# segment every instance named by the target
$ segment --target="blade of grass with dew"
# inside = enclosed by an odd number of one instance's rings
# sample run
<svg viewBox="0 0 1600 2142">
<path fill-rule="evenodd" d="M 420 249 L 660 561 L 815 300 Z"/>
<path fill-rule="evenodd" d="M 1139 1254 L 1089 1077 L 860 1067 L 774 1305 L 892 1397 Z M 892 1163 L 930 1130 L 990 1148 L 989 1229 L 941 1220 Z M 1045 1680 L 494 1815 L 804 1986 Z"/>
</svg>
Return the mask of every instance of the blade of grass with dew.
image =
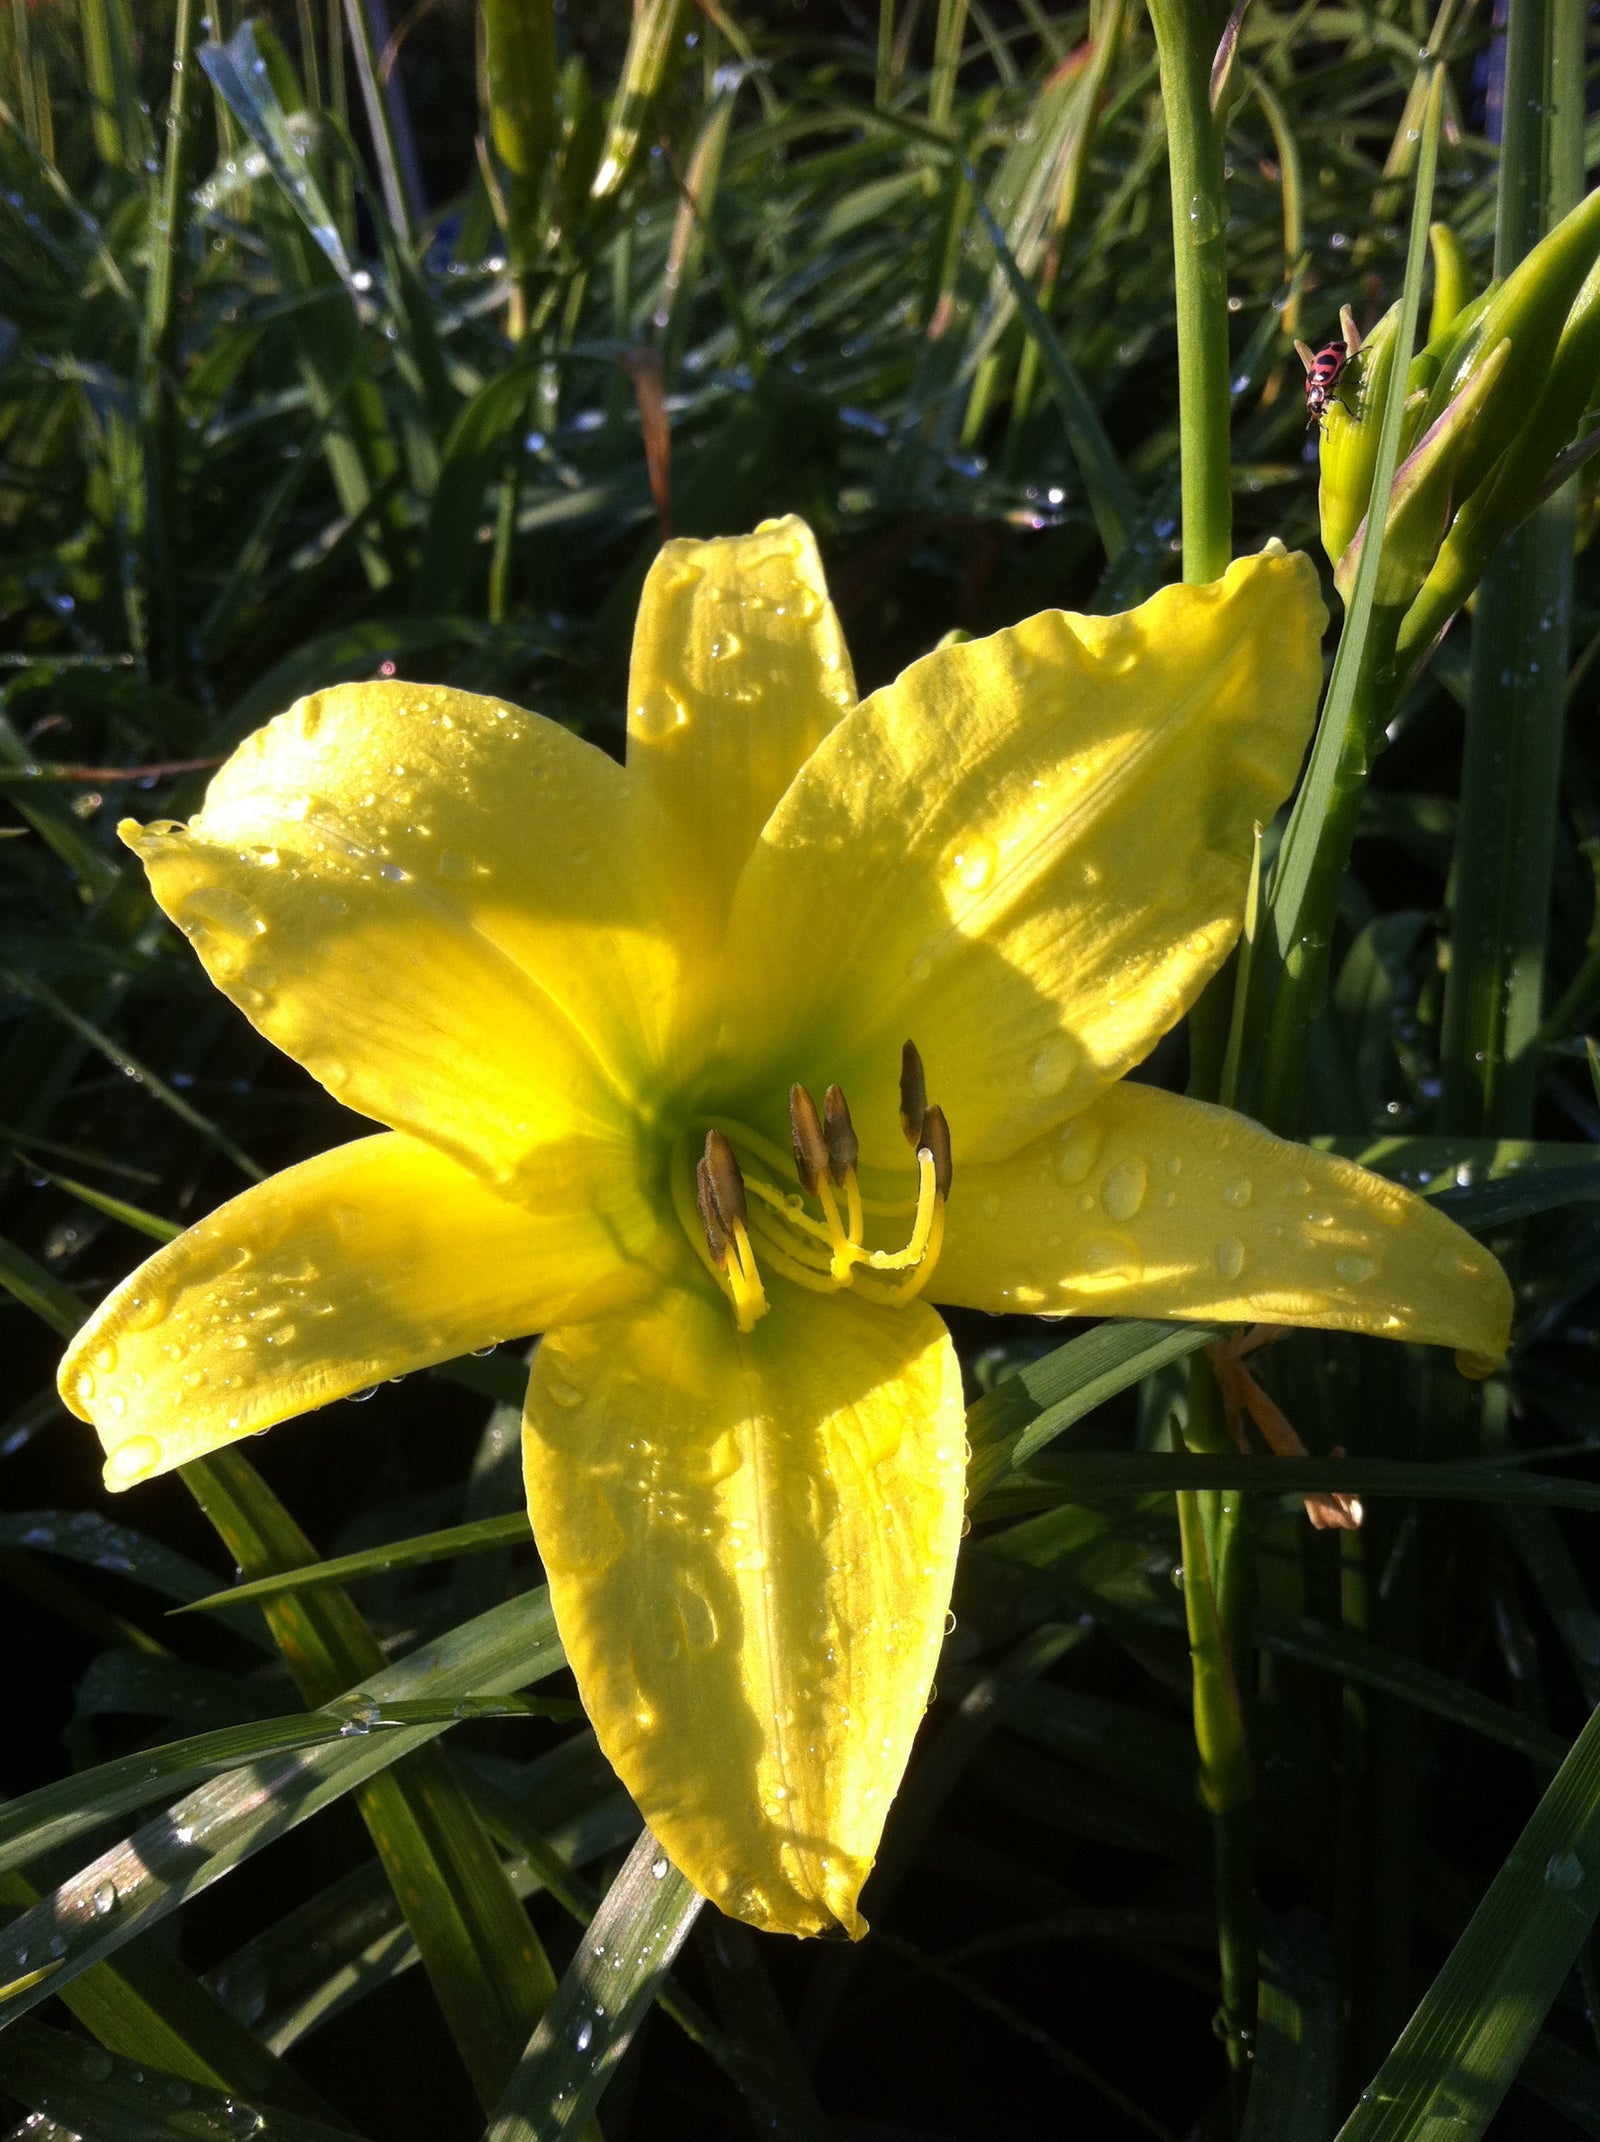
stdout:
<svg viewBox="0 0 1600 2142">
<path fill-rule="evenodd" d="M 198 2135 L 225 2136 L 242 2132 L 245 2121 L 253 2142 L 351 2142 L 355 2129 L 268 2106 L 243 2108 L 233 2095 L 199 2086 L 176 2075 L 166 2076 L 30 2019 L 0 2038 L 0 2089 L 30 2108 L 36 2120 L 51 2120 L 79 2135 L 92 2135 L 96 2142 L 193 2142 Z"/>
<path fill-rule="evenodd" d="M 416 1936 L 432 1985 L 475 2086 L 486 2106 L 493 2103 L 556 1982 L 530 1923 L 505 1877 L 500 1860 L 442 1750 L 421 1749 L 361 1784 L 356 1802 Z M 314 1560 L 313 1546 L 251 1466 L 231 1449 L 182 1467 L 182 1476 L 243 1573 L 270 1574 Z M 348 1685 L 380 1671 L 384 1653 L 345 1593 L 321 1588 L 273 1600 L 265 1609 L 272 1633 L 306 1701 L 325 1705 Z"/>
<path fill-rule="evenodd" d="M 670 1862 L 648 1830 L 644 1831 L 618 1874 L 538 2026 L 486 2130 L 483 2142 L 542 2142 L 583 2130 L 704 1901 Z"/>
<path fill-rule="evenodd" d="M 531 1528 L 523 1511 L 484 1519 L 310 1564 L 305 1568 L 285 1570 L 185 1602 L 175 1613 L 211 1612 L 325 1585 L 342 1585 L 359 1578 L 422 1565 L 507 1545 L 532 1542 Z"/>
<path fill-rule="evenodd" d="M 525 1594 L 452 1631 L 344 1691 L 339 1701 L 349 1712 L 346 1731 L 337 1742 L 261 1761 L 198 1788 L 98 1858 L 0 1932 L 0 1982 L 9 1984 L 28 1972 L 27 1955 L 50 1957 L 39 1982 L 22 1986 L 0 2003 L 0 2026 L 55 1993 L 231 1871 L 234 1866 L 448 1729 L 449 1721 L 371 1731 L 362 1727 L 388 1701 L 425 1697 L 440 1701 L 513 1692 L 557 1670 L 563 1661 L 545 1590 Z M 59 1932 L 67 1941 L 63 1955 L 49 1956 L 49 1944 Z"/>
<path fill-rule="evenodd" d="M 1476 2142 L 1485 2132 L 1600 1912 L 1600 1712 L 1593 1714 L 1410 2021 L 1339 2132 L 1339 2142 Z"/>
</svg>

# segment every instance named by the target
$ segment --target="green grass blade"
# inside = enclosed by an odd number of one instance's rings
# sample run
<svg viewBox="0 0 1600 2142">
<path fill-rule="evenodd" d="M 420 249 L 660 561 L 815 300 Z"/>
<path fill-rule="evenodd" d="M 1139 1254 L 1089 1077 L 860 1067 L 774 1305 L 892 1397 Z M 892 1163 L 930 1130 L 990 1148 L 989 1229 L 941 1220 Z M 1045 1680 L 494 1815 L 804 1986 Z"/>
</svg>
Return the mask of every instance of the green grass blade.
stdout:
<svg viewBox="0 0 1600 2142">
<path fill-rule="evenodd" d="M 551 2138 L 582 2131 L 704 1901 L 672 1864 L 646 1829 L 613 1883 L 540 2023 L 486 2130 L 485 2142 L 551 2142 Z"/>
<path fill-rule="evenodd" d="M 556 1982 L 497 1853 L 443 1750 L 424 1749 L 362 1784 L 357 1803 L 412 1928 L 452 2033 L 485 2106 L 493 2103 Z M 266 1608 L 269 1626 L 306 1701 L 325 1704 L 352 1682 L 380 1670 L 384 1654 L 346 1593 L 320 1588 L 278 1599 Z M 302 1566 L 315 1557 L 310 1542 L 255 1472 L 235 1451 L 225 1451 L 184 1468 L 184 1477 L 243 1572 L 265 1574 Z"/>
<path fill-rule="evenodd" d="M 311 166 L 295 136 L 256 41 L 255 24 L 246 19 L 226 44 L 212 43 L 199 49 L 200 64 L 235 118 L 262 153 L 271 172 L 306 229 L 346 285 L 353 270 L 331 210 Z"/>
<path fill-rule="evenodd" d="M 1338 2142 L 1471 2142 L 1484 2134 L 1600 1913 L 1600 1717 L 1599 1710 L 1589 1720 L 1434 1982 L 1338 2135 Z"/>
<path fill-rule="evenodd" d="M 213 1611 L 308 1589 L 438 1561 L 532 1539 L 526 1513 L 518 1512 L 448 1528 L 290 1570 L 187 1601 L 177 1612 Z"/>
<path fill-rule="evenodd" d="M 349 2142 L 356 2130 L 285 2110 L 241 2106 L 233 2095 L 203 2087 L 174 2074 L 151 2073 L 145 2066 L 30 2019 L 0 2038 L 0 2088 L 41 2116 L 97 2142 L 201 2142 L 201 2138 L 248 2134 L 253 2142 Z"/>
<path fill-rule="evenodd" d="M 1020 1466 L 1087 1413 L 1165 1365 L 1195 1351 L 1221 1335 L 1220 1327 L 1129 1320 L 1108 1322 L 1024 1368 L 968 1410 L 968 1434 L 973 1454 L 968 1476 L 969 1499 L 976 1503 L 1006 1472 Z"/>
<path fill-rule="evenodd" d="M 251 1855 L 447 1729 L 444 1721 L 377 1733 L 353 1731 L 328 1745 L 270 1758 L 200 1787 L 63 1883 L 37 1907 L 0 1931 L 0 1984 L 8 1985 L 42 1968 L 43 1978 L 0 1999 L 0 2026 L 63 1988 L 101 1958 L 109 1956 Z M 377 1713 L 386 1701 L 428 1698 L 440 1701 L 512 1693 L 560 1668 L 562 1656 L 545 1590 L 511 1600 L 344 1691 L 342 1701 L 353 1709 L 365 1698 Z M 49 1953 L 57 1934 L 66 1940 L 61 1956 Z"/>
</svg>

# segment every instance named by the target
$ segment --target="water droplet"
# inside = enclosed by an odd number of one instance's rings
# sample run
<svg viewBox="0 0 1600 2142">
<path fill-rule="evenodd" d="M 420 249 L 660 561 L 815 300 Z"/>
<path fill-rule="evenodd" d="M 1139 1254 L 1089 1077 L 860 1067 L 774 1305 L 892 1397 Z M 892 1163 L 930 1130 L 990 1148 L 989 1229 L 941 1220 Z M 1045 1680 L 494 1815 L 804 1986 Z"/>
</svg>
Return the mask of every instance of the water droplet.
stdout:
<svg viewBox="0 0 1600 2142">
<path fill-rule="evenodd" d="M 1564 1894 L 1573 1894 L 1581 1888 L 1585 1879 L 1582 1861 L 1575 1853 L 1568 1852 L 1551 1856 L 1544 1871 L 1544 1880 Z"/>
<path fill-rule="evenodd" d="M 742 643 L 738 635 L 733 631 L 725 629 L 711 640 L 709 652 L 711 659 L 716 660 L 732 658 L 740 652 Z"/>
<path fill-rule="evenodd" d="M 161 1453 L 159 1444 L 149 1435 L 134 1435 L 119 1443 L 108 1455 L 104 1472 L 109 1486 L 126 1486 L 148 1477 L 159 1465 Z"/>
<path fill-rule="evenodd" d="M 1077 1047 L 1068 1037 L 1058 1035 L 1045 1043 L 1035 1056 L 1030 1068 L 1031 1081 L 1036 1093 L 1044 1097 L 1052 1097 L 1062 1092 L 1070 1082 L 1078 1057 Z"/>
<path fill-rule="evenodd" d="M 558 1378 L 551 1378 L 544 1383 L 545 1393 L 555 1405 L 564 1409 L 572 1409 L 582 1405 L 585 1393 L 578 1387 Z"/>
<path fill-rule="evenodd" d="M 574 2044 L 580 2053 L 586 2052 L 591 2044 L 593 2032 L 592 2022 L 588 2017 L 579 2019 L 574 2031 Z"/>
<path fill-rule="evenodd" d="M 983 1197 L 981 1209 L 984 1218 L 992 1221 L 998 1217 L 1002 1208 L 1002 1202 L 998 1193 L 991 1191 Z"/>
<path fill-rule="evenodd" d="M 1241 1177 L 1229 1181 L 1223 1188 L 1222 1195 L 1224 1202 L 1236 1209 L 1244 1209 L 1251 1203 L 1253 1195 L 1253 1185 L 1249 1178 Z"/>
<path fill-rule="evenodd" d="M 1453 1245 L 1448 1245 L 1433 1258 L 1432 1270 L 1438 1275 L 1449 1278 L 1465 1276 L 1475 1276 L 1479 1268 L 1476 1262 Z"/>
<path fill-rule="evenodd" d="M 1143 1158 L 1131 1157 L 1118 1163 L 1110 1170 L 1101 1186 L 1101 1200 L 1107 1213 L 1114 1219 L 1121 1221 L 1129 1220 L 1140 1210 L 1145 1198 L 1148 1176 L 1147 1164 Z"/>
<path fill-rule="evenodd" d="M 1378 1269 L 1377 1261 L 1369 1256 L 1357 1252 L 1339 1256 L 1336 1262 L 1335 1269 L 1340 1279 L 1349 1284 L 1359 1284 L 1373 1277 Z"/>
<path fill-rule="evenodd" d="M 1238 1278 L 1243 1269 L 1245 1261 L 1245 1250 L 1243 1242 L 1237 1236 L 1225 1236 L 1216 1243 L 1213 1255 L 1216 1268 L 1221 1276 L 1230 1280 Z"/>
<path fill-rule="evenodd" d="M 651 698 L 642 701 L 634 708 L 630 729 L 641 741 L 650 742 L 658 741 L 686 728 L 690 720 L 689 709 L 671 692 L 661 687 Z"/>
<path fill-rule="evenodd" d="M 99 1884 L 92 1893 L 91 1902 L 94 1915 L 103 1917 L 113 1910 L 117 1901 L 117 1890 L 114 1882 L 108 1879 Z"/>
<path fill-rule="evenodd" d="M 78 1398 L 86 1403 L 93 1397 L 97 1382 L 91 1369 L 84 1369 L 77 1375 L 74 1388 Z"/>
<path fill-rule="evenodd" d="M 472 873 L 472 858 L 461 850 L 447 848 L 440 851 L 437 867 L 439 874 L 445 878 L 457 881 L 465 879 Z"/>
<path fill-rule="evenodd" d="M 653 1861 L 651 1867 L 652 1876 L 657 1880 L 663 1880 L 668 1872 L 668 1860 L 663 1856 Z"/>
<path fill-rule="evenodd" d="M 1103 1132 L 1099 1123 L 1087 1118 L 1079 1118 L 1067 1124 L 1062 1131 L 1056 1158 L 1056 1171 L 1061 1183 L 1069 1186 L 1080 1182 L 1086 1177 L 1099 1155 L 1103 1141 Z"/>
<path fill-rule="evenodd" d="M 267 928 L 266 918 L 243 895 L 226 886 L 211 885 L 198 887 L 186 897 L 179 910 L 179 923 L 202 929 L 210 926 L 235 935 L 256 936 L 264 934 Z"/>
<path fill-rule="evenodd" d="M 992 842 L 981 836 L 964 839 L 952 852 L 946 875 L 960 891 L 969 894 L 978 894 L 989 884 L 995 869 L 996 853 Z"/>
</svg>

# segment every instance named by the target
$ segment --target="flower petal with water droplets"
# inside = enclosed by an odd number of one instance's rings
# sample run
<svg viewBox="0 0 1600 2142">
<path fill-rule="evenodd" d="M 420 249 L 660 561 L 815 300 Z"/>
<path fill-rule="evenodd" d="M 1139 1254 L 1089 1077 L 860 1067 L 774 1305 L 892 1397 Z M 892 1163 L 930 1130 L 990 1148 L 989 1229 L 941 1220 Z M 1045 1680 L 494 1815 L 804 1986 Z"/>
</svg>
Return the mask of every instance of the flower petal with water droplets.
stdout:
<svg viewBox="0 0 1600 2142">
<path fill-rule="evenodd" d="M 536 1355 L 525 1415 L 524 1452 L 529 1508 L 560 1634 L 600 1744 L 673 1861 L 723 1910 L 763 1928 L 801 1933 L 865 1930 L 855 1905 L 925 1707 L 948 1607 L 963 1511 L 964 1419 L 958 1363 L 941 1321 L 920 1303 L 896 1312 L 778 1284 L 770 1314 L 743 1336 L 711 1288 L 665 1292 L 636 1311 L 550 1333 Z"/>
<path fill-rule="evenodd" d="M 105 1300 L 68 1349 L 58 1376 L 65 1403 L 95 1426 L 107 1451 L 107 1485 L 122 1489 L 283 1420 L 398 1374 L 509 1338 L 528 1335 L 561 1318 L 613 1309 L 654 1283 L 645 1257 L 680 1247 L 658 1239 L 655 1213 L 623 1169 L 607 1174 L 590 1148 L 571 1156 L 565 1175 L 549 1167 L 541 1213 L 504 1201 L 446 1156 L 402 1135 L 380 1135 L 335 1148 L 245 1191 L 149 1258 Z"/>
<path fill-rule="evenodd" d="M 925 1062 L 928 1094 L 946 1108 L 958 1165 L 997 1159 L 1076 1111 L 1140 1060 L 1181 1015 L 1228 953 L 1241 927 L 1256 821 L 1268 820 L 1293 783 L 1316 707 L 1324 615 L 1311 562 L 1278 549 L 1236 563 L 1210 587 L 1172 587 L 1116 618 L 1046 612 L 986 639 L 936 650 L 850 713 L 815 750 L 767 824 L 734 897 L 725 996 L 727 1070 L 754 1122 L 775 1126 L 790 1081 L 845 1087 L 870 1166 L 896 1165 L 900 1045 L 913 1036 Z"/>
<path fill-rule="evenodd" d="M 994 1311 L 1258 1322 L 1360 1332 L 1449 1346 L 1489 1361 L 1505 1354 L 1512 1306 L 1509 1284 L 1494 1257 L 1425 1200 L 1348 1162 L 1273 1136 L 1238 1114 L 1142 1085 L 1122 1083 L 1069 1123 L 999 1163 L 957 1169 L 933 1293 L 942 1302 Z"/>
</svg>

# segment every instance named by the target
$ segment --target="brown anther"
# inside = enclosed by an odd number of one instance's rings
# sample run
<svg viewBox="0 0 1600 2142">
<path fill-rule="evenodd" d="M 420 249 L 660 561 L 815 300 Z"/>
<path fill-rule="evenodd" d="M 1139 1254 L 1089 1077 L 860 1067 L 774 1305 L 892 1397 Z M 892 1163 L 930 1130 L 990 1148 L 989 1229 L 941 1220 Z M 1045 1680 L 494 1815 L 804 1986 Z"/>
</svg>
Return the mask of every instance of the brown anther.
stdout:
<svg viewBox="0 0 1600 2142">
<path fill-rule="evenodd" d="M 927 1111 L 926 1085 L 922 1060 L 914 1043 L 908 1039 L 903 1045 L 900 1078 L 900 1119 L 906 1140 L 915 1150 L 921 1142 L 923 1121 Z"/>
<path fill-rule="evenodd" d="M 948 1199 L 953 1177 L 953 1170 L 949 1129 L 942 1107 L 935 1104 L 925 1108 L 917 1150 L 929 1152 L 934 1166 L 935 1188 L 941 1201 Z"/>
<path fill-rule="evenodd" d="M 834 1083 L 827 1088 L 824 1101 L 824 1132 L 830 1177 L 836 1186 L 842 1185 L 858 1162 L 859 1144 L 845 1099 L 838 1085 Z"/>
<path fill-rule="evenodd" d="M 743 1178 L 727 1137 L 719 1130 L 714 1129 L 707 1132 L 703 1161 L 707 1186 L 718 1218 L 725 1234 L 731 1238 L 736 1225 L 743 1225 L 748 1220 Z"/>
<path fill-rule="evenodd" d="M 797 1175 L 802 1188 L 808 1196 L 815 1197 L 822 1177 L 830 1168 L 830 1155 L 821 1120 L 808 1090 L 797 1081 L 790 1090 L 790 1117 L 793 1149 Z"/>
<path fill-rule="evenodd" d="M 723 1226 L 717 1210 L 709 1169 L 705 1159 L 701 1157 L 696 1168 L 696 1200 L 713 1260 L 719 1269 L 726 1267 L 730 1246 L 730 1238 Z"/>
</svg>

